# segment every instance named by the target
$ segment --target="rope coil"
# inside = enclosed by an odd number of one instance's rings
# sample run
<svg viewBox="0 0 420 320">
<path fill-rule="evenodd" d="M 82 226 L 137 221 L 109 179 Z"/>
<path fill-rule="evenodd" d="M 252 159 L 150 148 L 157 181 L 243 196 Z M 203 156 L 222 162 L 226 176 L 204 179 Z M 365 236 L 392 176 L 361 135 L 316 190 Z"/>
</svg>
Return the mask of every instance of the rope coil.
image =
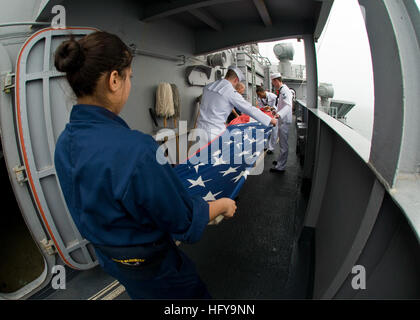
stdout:
<svg viewBox="0 0 420 320">
<path fill-rule="evenodd" d="M 167 83 L 160 83 L 158 86 L 156 93 L 156 105 L 155 107 L 156 113 L 159 117 L 163 117 L 168 118 L 174 116 L 175 114 L 174 98 L 171 84 Z"/>
</svg>

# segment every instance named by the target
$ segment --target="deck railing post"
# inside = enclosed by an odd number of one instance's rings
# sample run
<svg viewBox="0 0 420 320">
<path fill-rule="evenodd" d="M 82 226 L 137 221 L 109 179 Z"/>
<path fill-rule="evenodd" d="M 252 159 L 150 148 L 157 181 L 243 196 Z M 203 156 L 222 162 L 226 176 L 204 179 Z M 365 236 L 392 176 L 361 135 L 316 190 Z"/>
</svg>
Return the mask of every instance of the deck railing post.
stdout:
<svg viewBox="0 0 420 320">
<path fill-rule="evenodd" d="M 318 83 L 317 68 L 317 63 L 314 38 L 313 34 L 303 35 L 305 51 L 306 68 L 307 90 L 307 97 L 306 106 L 309 108 L 317 108 Z M 303 172 L 302 190 L 305 194 L 309 194 L 311 186 L 311 182 L 314 169 L 314 165 L 317 143 L 319 122 L 317 119 L 313 119 L 307 118 L 307 138 L 305 154 L 305 160 Z"/>
</svg>

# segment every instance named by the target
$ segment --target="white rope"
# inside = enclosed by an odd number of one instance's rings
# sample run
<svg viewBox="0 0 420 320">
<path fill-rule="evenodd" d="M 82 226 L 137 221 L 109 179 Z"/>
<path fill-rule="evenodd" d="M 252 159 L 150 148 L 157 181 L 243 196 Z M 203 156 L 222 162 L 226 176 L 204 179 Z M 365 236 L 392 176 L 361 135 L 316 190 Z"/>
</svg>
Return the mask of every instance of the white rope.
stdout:
<svg viewBox="0 0 420 320">
<path fill-rule="evenodd" d="M 158 86 L 156 93 L 156 104 L 155 109 L 157 116 L 162 117 L 168 118 L 173 116 L 175 113 L 173 94 L 171 85 L 168 83 L 160 83 Z"/>
</svg>

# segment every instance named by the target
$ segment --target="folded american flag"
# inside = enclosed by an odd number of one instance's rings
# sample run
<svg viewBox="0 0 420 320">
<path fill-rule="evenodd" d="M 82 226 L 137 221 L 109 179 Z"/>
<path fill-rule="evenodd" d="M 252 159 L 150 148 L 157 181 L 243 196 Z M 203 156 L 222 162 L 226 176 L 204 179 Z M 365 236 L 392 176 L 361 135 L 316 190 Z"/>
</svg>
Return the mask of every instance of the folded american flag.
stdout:
<svg viewBox="0 0 420 320">
<path fill-rule="evenodd" d="M 263 154 L 265 144 L 272 127 L 266 127 L 256 121 L 244 124 L 230 125 L 222 135 L 212 141 L 208 146 L 203 148 L 185 162 L 175 167 L 175 170 L 184 185 L 191 195 L 198 195 L 207 201 L 213 201 L 225 197 L 233 199 L 237 196 L 246 179 L 259 157 Z"/>
</svg>

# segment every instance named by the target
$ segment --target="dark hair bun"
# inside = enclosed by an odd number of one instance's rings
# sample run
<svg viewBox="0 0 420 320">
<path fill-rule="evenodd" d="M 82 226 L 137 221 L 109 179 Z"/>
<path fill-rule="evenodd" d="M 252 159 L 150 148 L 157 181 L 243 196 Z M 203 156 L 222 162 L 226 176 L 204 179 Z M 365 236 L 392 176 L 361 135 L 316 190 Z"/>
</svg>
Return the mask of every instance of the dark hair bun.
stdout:
<svg viewBox="0 0 420 320">
<path fill-rule="evenodd" d="M 62 43 L 58 48 L 55 53 L 55 66 L 58 71 L 67 73 L 76 72 L 81 69 L 83 65 L 85 60 L 85 56 L 82 48 L 78 41 L 72 39 Z"/>
<path fill-rule="evenodd" d="M 64 72 L 70 86 L 77 97 L 89 96 L 95 93 L 99 79 L 104 75 L 116 70 L 121 77 L 125 78 L 126 74 L 126 70 L 132 63 L 133 56 L 129 47 L 117 36 L 103 31 L 97 31 L 84 36 L 80 40 L 76 41 L 74 35 L 70 35 L 69 39 L 61 44 L 57 49 L 55 53 L 54 62 L 55 66 L 58 71 Z"/>
</svg>

